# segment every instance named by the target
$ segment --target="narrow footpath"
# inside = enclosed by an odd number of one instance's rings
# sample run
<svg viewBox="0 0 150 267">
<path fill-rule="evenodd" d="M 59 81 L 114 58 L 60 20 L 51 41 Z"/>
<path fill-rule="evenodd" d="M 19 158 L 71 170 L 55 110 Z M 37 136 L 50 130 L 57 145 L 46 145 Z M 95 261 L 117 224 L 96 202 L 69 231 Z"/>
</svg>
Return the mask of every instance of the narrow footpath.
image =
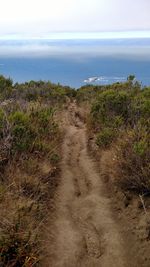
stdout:
<svg viewBox="0 0 150 267">
<path fill-rule="evenodd" d="M 53 233 L 53 241 L 49 244 L 50 257 L 47 264 L 48 267 L 117 267 L 128 267 L 133 266 L 127 257 L 127 247 L 121 233 L 120 228 L 114 219 L 111 207 L 111 199 L 104 194 L 104 185 L 98 172 L 94 160 L 88 155 L 87 144 L 86 129 L 84 124 L 78 116 L 76 104 L 71 103 L 66 114 L 65 123 L 64 127 L 66 132 L 62 149 L 63 153 L 63 156 L 61 164 L 61 180 L 56 197 L 56 216 L 51 229 Z"/>
</svg>

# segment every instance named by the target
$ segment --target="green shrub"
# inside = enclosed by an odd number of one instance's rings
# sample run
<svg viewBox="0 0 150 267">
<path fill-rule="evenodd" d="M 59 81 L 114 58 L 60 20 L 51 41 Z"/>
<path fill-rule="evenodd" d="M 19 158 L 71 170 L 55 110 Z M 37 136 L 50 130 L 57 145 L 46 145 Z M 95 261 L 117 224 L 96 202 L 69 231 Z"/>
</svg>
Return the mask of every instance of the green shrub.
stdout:
<svg viewBox="0 0 150 267">
<path fill-rule="evenodd" d="M 7 87 L 11 87 L 13 83 L 13 81 L 9 78 L 5 78 L 4 76 L 0 75 L 0 91 L 4 91 Z"/>
<path fill-rule="evenodd" d="M 97 134 L 96 140 L 96 144 L 100 147 L 104 148 L 108 148 L 114 139 L 116 135 L 116 133 L 114 129 L 110 128 L 103 128 L 100 133 Z"/>
<path fill-rule="evenodd" d="M 10 97 L 12 92 L 13 86 L 13 81 L 9 78 L 5 78 L 4 76 L 0 75 L 0 97 L 3 101 L 4 100 Z"/>
<path fill-rule="evenodd" d="M 23 112 L 21 111 L 17 111 L 12 113 L 11 113 L 9 117 L 10 122 L 11 122 L 15 125 L 28 125 L 29 123 L 29 116 Z"/>
<path fill-rule="evenodd" d="M 33 111 L 32 110 L 31 117 L 32 121 L 33 119 L 33 124 L 36 132 L 37 134 L 37 136 L 41 136 L 53 137 L 56 132 L 57 134 L 58 126 L 54 120 L 54 116 L 55 110 L 52 108 L 46 107 L 39 110 Z"/>
<path fill-rule="evenodd" d="M 106 86 L 104 90 L 96 95 L 96 96 L 91 108 L 90 121 L 90 126 L 95 134 L 96 132 L 96 143 L 99 147 L 108 148 L 115 139 L 117 145 L 117 156 L 119 169 L 120 171 L 118 179 L 118 184 L 124 192 L 127 190 L 142 194 L 146 192 L 150 193 L 150 121 L 150 88 L 143 88 L 142 90 L 140 83 L 134 81 L 134 76 L 129 76 L 127 82 L 123 83 L 115 83 L 115 84 Z"/>
<path fill-rule="evenodd" d="M 118 164 L 120 167 L 120 174 L 118 180 L 118 184 L 123 190 L 124 191 L 129 190 L 127 191 L 132 191 L 139 194 L 150 193 L 150 178 L 149 180 L 150 174 L 150 141 L 149 136 L 146 130 L 143 128 L 137 129 L 131 130 L 126 132 L 126 136 L 120 140 L 119 139 L 117 155 L 118 160 Z"/>
<path fill-rule="evenodd" d="M 148 149 L 148 142 L 145 140 L 141 140 L 139 141 L 134 144 L 133 145 L 133 150 L 136 154 L 140 156 L 144 156 Z"/>
<path fill-rule="evenodd" d="M 134 97 L 132 101 L 131 115 L 130 116 L 133 123 L 134 121 L 134 124 L 138 122 L 138 120 L 141 120 L 141 122 L 144 118 L 144 121 L 150 118 L 150 98 L 149 98 L 145 96 L 144 95 L 142 91 L 141 93 Z"/>
<path fill-rule="evenodd" d="M 36 111 L 36 112 L 33 116 L 37 117 L 38 123 L 43 127 L 47 127 L 48 123 L 49 124 L 51 118 L 52 120 L 54 113 L 55 112 L 53 108 L 44 108 L 38 111 Z"/>
<path fill-rule="evenodd" d="M 112 123 L 111 120 L 109 124 L 113 126 L 112 127 L 115 129 L 118 129 L 124 125 L 124 120 L 122 116 L 114 116 L 116 117 L 112 118 Z"/>
<path fill-rule="evenodd" d="M 105 123 L 111 120 L 115 116 L 120 116 L 125 119 L 127 120 L 129 116 L 129 114 L 130 98 L 128 95 L 128 93 L 124 91 L 120 91 L 120 92 L 110 89 L 112 90 L 108 90 L 101 93 L 95 103 L 93 103 L 92 107 L 91 112 L 93 119 L 98 121 L 101 123 Z"/>
<path fill-rule="evenodd" d="M 32 145 L 33 141 L 35 137 L 35 133 L 31 130 L 31 124 L 29 116 L 23 112 L 19 111 L 16 111 L 9 116 L 9 119 L 12 124 L 12 130 L 13 144 L 13 148 L 14 152 L 16 151 L 20 151 L 24 152 L 30 149 Z"/>
</svg>

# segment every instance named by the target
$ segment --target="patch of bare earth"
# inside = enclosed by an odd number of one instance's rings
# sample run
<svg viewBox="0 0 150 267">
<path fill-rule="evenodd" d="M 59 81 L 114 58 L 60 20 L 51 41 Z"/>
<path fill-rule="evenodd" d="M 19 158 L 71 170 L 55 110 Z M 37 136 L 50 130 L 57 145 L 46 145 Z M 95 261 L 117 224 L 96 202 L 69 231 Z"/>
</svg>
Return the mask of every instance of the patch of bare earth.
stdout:
<svg viewBox="0 0 150 267">
<path fill-rule="evenodd" d="M 86 131 L 85 125 L 80 117 L 75 103 L 71 103 L 63 119 L 63 125 L 65 129 L 65 136 L 62 148 L 61 177 L 60 185 L 58 187 L 55 197 L 55 211 L 49 222 L 47 229 L 46 247 L 47 255 L 43 264 L 44 267 L 90 267 L 94 266 L 111 267 L 140 266 L 137 257 L 138 252 L 132 253 L 131 248 L 134 244 L 134 239 L 129 231 L 125 231 L 123 222 L 118 219 L 118 210 L 112 206 L 112 197 L 108 194 L 106 184 L 102 178 L 102 170 L 98 170 L 96 161 L 88 154 Z M 128 237 L 125 236 L 128 232 Z"/>
<path fill-rule="evenodd" d="M 114 148 L 110 149 L 110 150 L 101 152 L 99 164 L 101 172 L 101 176 L 105 184 L 105 188 L 108 188 L 106 193 L 112 200 L 112 206 L 117 220 L 121 226 L 124 238 L 128 243 L 128 252 L 132 260 L 132 265 L 128 266 L 149 267 L 150 265 L 150 255 L 149 251 L 150 245 L 150 202 L 149 197 L 142 198 L 142 202 L 140 196 L 132 194 L 128 192 L 123 192 L 115 185 L 116 177 L 118 180 L 118 172 L 115 157 Z"/>
</svg>

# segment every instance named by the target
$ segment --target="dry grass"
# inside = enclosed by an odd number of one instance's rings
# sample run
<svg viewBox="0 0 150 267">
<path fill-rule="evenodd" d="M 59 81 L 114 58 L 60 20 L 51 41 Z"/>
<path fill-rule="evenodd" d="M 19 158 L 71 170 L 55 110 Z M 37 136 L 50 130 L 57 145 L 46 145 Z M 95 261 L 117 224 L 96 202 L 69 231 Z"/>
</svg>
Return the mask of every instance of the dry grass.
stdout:
<svg viewBox="0 0 150 267">
<path fill-rule="evenodd" d="M 119 186 L 120 187 L 125 191 L 131 191 L 137 194 L 150 194 L 150 169 L 149 154 L 149 150 L 146 151 L 141 154 L 139 154 L 135 148 L 135 135 L 134 131 L 130 131 L 123 136 L 118 140 L 116 147 L 116 162 L 119 168 L 119 170 L 117 182 Z"/>
<path fill-rule="evenodd" d="M 37 266 L 42 253 L 44 256 L 40 242 L 42 238 L 43 227 L 46 220 L 47 220 L 48 208 L 50 201 L 54 194 L 58 181 L 56 176 L 57 166 L 52 166 L 52 164 L 47 161 L 44 162 L 44 158 L 41 159 L 35 158 L 27 162 L 27 160 L 23 161 L 18 164 L 10 164 L 8 168 L 4 173 L 4 177 L 8 177 L 5 182 L 1 182 L 0 189 L 0 214 L 1 218 L 0 227 L 1 236 L 0 241 L 0 260 L 1 266 Z M 26 168 L 30 163 L 30 167 Z"/>
<path fill-rule="evenodd" d="M 59 148 L 62 137 L 58 127 L 49 111 L 49 107 L 43 106 L 45 107 L 36 105 L 30 109 L 27 105 L 26 113 L 23 111 L 16 113 L 12 113 L 11 118 L 14 122 L 9 130 L 10 136 L 16 134 L 15 138 L 11 138 L 9 149 L 8 146 L 3 146 L 3 142 L 1 139 L 1 145 L 3 148 L 1 155 L 0 196 L 0 215 L 1 219 L 0 226 L 0 266 L 19 267 L 23 266 L 27 267 L 34 266 L 39 266 L 42 254 L 44 257 L 44 249 L 41 242 L 45 224 L 48 214 L 50 211 L 49 207 L 51 199 L 54 195 L 58 182 L 58 177 L 59 169 L 58 164 L 60 159 L 59 154 Z M 34 138 L 29 136 L 30 132 L 30 128 L 32 134 L 34 130 Z M 5 134 L 3 138 L 8 138 Z M 13 127 L 15 127 L 15 132 L 13 131 Z M 10 114 L 6 116 L 9 118 Z"/>
</svg>

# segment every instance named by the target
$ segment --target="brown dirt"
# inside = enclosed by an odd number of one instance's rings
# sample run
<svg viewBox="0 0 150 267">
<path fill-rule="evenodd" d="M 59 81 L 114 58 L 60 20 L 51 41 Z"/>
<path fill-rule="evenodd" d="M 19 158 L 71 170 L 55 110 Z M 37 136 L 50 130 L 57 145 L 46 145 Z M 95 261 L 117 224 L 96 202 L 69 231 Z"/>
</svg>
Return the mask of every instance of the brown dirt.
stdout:
<svg viewBox="0 0 150 267">
<path fill-rule="evenodd" d="M 72 103 L 63 117 L 63 125 L 65 129 L 65 136 L 62 149 L 61 176 L 61 181 L 56 194 L 55 200 L 56 210 L 52 220 L 51 218 L 47 230 L 47 241 L 46 245 L 47 255 L 43 266 L 46 267 L 94 267 L 100 266 L 105 267 L 134 267 L 141 266 L 136 253 L 132 255 L 134 242 L 128 231 L 127 238 L 122 223 L 118 221 L 116 215 L 119 212 L 113 209 L 111 198 L 106 192 L 106 186 L 97 167 L 96 162 L 89 155 L 87 145 L 86 128 L 79 114 L 75 103 Z"/>
<path fill-rule="evenodd" d="M 107 151 L 103 151 L 100 156 L 97 155 L 100 160 L 99 161 L 101 177 L 107 188 L 107 193 L 112 201 L 112 205 L 115 216 L 121 227 L 124 238 L 128 244 L 128 255 L 130 254 L 132 259 L 132 263 L 136 266 L 141 267 L 149 267 L 150 265 L 150 204 L 150 200 L 149 196 L 142 197 L 143 199 L 146 212 L 145 211 L 139 195 L 136 195 L 130 192 L 122 191 L 120 189 L 116 184 L 116 180 L 120 179 L 119 178 L 118 173 L 118 167 L 117 162 L 115 158 L 115 148 L 113 147 Z"/>
</svg>

